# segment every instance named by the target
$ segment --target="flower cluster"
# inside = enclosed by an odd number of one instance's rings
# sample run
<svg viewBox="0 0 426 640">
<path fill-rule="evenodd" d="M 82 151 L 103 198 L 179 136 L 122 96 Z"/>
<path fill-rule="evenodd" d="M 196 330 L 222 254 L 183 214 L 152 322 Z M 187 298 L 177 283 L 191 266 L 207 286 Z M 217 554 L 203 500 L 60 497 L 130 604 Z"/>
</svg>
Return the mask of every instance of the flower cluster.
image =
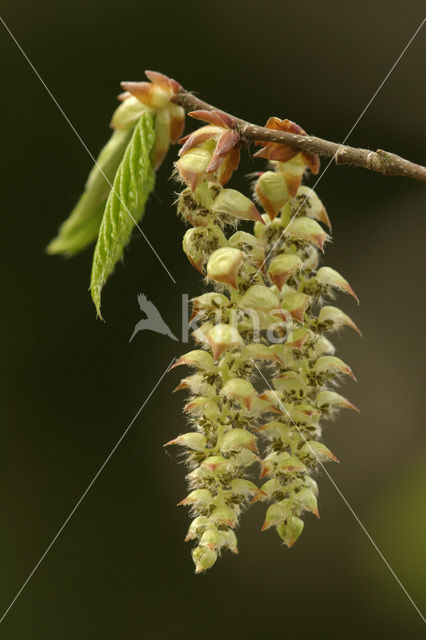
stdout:
<svg viewBox="0 0 426 640">
<path fill-rule="evenodd" d="M 146 71 L 145 74 L 151 82 L 122 82 L 121 86 L 126 91 L 118 97 L 123 103 L 116 109 L 111 122 L 111 126 L 116 129 L 124 129 L 132 127 L 139 118 L 144 109 L 149 109 L 155 113 L 155 143 L 153 153 L 153 165 L 155 170 L 159 167 L 168 151 L 170 144 L 176 143 L 182 134 L 185 122 L 185 113 L 183 108 L 172 101 L 173 97 L 177 95 L 181 87 L 178 82 L 158 72 Z"/>
<path fill-rule="evenodd" d="M 337 289 L 355 295 L 347 281 L 330 267 L 319 267 L 319 252 L 330 237 L 320 224 L 330 225 L 327 213 L 316 193 L 300 183 L 307 168 L 318 173 L 319 159 L 282 144 L 268 143 L 255 155 L 270 160 L 270 170 L 259 175 L 254 188 L 255 196 L 266 212 L 262 216 L 253 201 L 238 191 L 224 187 L 239 163 L 239 134 L 232 118 L 220 112 L 195 111 L 192 115 L 209 123 L 184 139 L 176 169 L 186 186 L 177 198 L 178 212 L 190 226 L 183 239 L 183 248 L 191 263 L 215 288 L 193 300 L 193 315 L 200 325 L 193 335 L 200 348 L 183 355 L 173 366 L 188 365 L 196 370 L 176 388 L 188 390 L 191 396 L 185 408 L 192 430 L 167 443 L 184 447 L 190 471 L 187 477 L 191 493 L 179 504 L 190 506 L 193 517 L 186 539 L 196 541 L 193 557 L 197 573 L 210 568 L 225 548 L 237 553 L 235 530 L 242 510 L 252 502 L 270 501 L 262 530 L 273 526 L 286 545 L 292 546 L 303 529 L 302 513 L 309 511 L 318 516 L 317 485 L 312 476 L 325 461 L 336 458 L 321 441 L 320 420 L 332 417 L 339 408 L 356 408 L 332 388 L 341 375 L 354 376 L 348 366 L 334 355 L 334 347 L 325 335 L 346 325 L 357 328 L 339 308 L 321 303 Z M 269 119 L 267 127 L 305 134 L 298 126 L 288 120 Z M 261 487 L 246 477 L 254 463 L 260 464 Z M 235 229 L 241 220 L 255 221 L 253 233 Z M 254 385 L 260 382 L 268 387 L 260 393 Z"/>
</svg>

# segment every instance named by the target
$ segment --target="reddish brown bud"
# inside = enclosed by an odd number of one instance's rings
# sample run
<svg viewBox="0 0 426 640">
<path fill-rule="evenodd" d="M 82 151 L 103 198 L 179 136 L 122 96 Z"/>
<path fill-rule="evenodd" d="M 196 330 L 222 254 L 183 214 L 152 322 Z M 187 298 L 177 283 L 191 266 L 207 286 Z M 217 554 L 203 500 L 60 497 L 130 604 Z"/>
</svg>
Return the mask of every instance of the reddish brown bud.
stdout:
<svg viewBox="0 0 426 640">
<path fill-rule="evenodd" d="M 147 82 L 122 82 L 121 85 L 125 91 L 129 92 L 141 102 L 150 107 L 156 109 L 162 109 L 167 108 L 169 101 L 169 93 L 157 85 Z"/>
<path fill-rule="evenodd" d="M 168 77 L 162 73 L 150 70 L 145 70 L 145 75 L 152 83 L 156 84 L 164 89 L 167 89 L 171 91 L 171 93 L 176 94 L 183 88 L 177 81 L 173 79 Z"/>
<path fill-rule="evenodd" d="M 224 112 L 216 110 L 196 110 L 188 113 L 189 116 L 195 119 L 204 121 L 222 127 L 230 129 L 235 128 L 237 125 L 236 121 L 228 114 Z"/>
<path fill-rule="evenodd" d="M 302 161 L 305 166 L 309 167 L 313 174 L 317 174 L 319 170 L 319 156 L 316 154 L 309 154 L 287 144 L 273 142 L 257 141 L 256 144 L 264 145 L 262 149 L 255 154 L 255 157 L 260 157 L 285 163 L 289 161 L 299 154 Z M 276 117 L 271 117 L 266 124 L 266 128 L 290 133 L 303 136 L 307 135 L 305 131 L 295 123 L 287 119 L 281 120 Z"/>
<path fill-rule="evenodd" d="M 238 168 L 240 160 L 240 154 L 239 145 L 235 145 L 229 152 L 226 157 L 224 161 L 221 165 L 218 171 L 218 179 L 221 185 L 225 185 L 230 179 L 234 171 Z"/>
<path fill-rule="evenodd" d="M 219 169 L 232 149 L 239 144 L 239 136 L 237 132 L 233 130 L 225 130 L 219 137 L 212 157 L 207 169 L 207 173 L 213 173 Z"/>
<path fill-rule="evenodd" d="M 179 151 L 178 155 L 181 157 L 191 149 L 199 146 L 208 140 L 215 140 L 221 135 L 223 131 L 220 127 L 208 125 L 209 126 L 202 127 L 198 129 L 194 132 L 190 134 L 183 139 L 178 142 L 184 141 L 183 145 Z"/>
</svg>

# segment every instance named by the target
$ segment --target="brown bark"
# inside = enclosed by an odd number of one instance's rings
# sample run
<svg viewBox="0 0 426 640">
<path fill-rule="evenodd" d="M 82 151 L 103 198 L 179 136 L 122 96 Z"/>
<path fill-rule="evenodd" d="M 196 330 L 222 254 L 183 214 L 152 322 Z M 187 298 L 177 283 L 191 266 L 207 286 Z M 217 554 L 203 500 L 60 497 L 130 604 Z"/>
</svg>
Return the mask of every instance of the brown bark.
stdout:
<svg viewBox="0 0 426 640">
<path fill-rule="evenodd" d="M 236 128 L 240 135 L 243 142 L 248 144 L 257 141 L 281 142 L 310 153 L 315 153 L 321 156 L 333 158 L 336 164 L 344 164 L 357 166 L 377 172 L 387 176 L 402 176 L 421 181 L 426 183 L 426 167 L 416 164 L 393 153 L 379 149 L 375 151 L 343 145 L 313 136 L 307 136 L 269 129 L 255 125 L 234 116 L 231 116 L 236 123 Z M 202 109 L 213 111 L 219 109 L 201 100 L 183 88 L 173 100 L 179 104 L 188 112 Z"/>
</svg>

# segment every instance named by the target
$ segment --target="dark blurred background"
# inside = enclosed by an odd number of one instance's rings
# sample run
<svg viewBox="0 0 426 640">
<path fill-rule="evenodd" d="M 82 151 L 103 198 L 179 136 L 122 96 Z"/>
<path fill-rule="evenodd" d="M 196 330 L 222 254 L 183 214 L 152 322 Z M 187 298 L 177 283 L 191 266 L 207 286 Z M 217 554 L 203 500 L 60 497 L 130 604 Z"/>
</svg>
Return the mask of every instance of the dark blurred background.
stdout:
<svg viewBox="0 0 426 640">
<path fill-rule="evenodd" d="M 179 247 L 184 228 L 173 211 L 172 152 L 162 167 L 142 227 L 176 279 L 175 287 L 138 232 L 103 294 L 104 323 L 97 320 L 88 292 L 91 250 L 72 260 L 45 256 L 44 249 L 77 199 L 93 162 L 6 31 L 2 29 L 1 56 L 3 62 L 2 173 L 1 295 L 2 368 L 1 437 L 0 611 L 8 605 L 171 360 L 188 348 L 158 334 L 142 333 L 128 344 L 135 323 L 141 318 L 136 296 L 142 291 L 155 302 L 175 333 L 180 333 L 180 294 L 199 295 L 203 285 Z M 184 543 L 188 514 L 174 505 L 185 495 L 184 467 L 164 452 L 163 443 L 184 430 L 181 395 L 170 393 L 180 378 L 180 370 L 167 375 L 1 625 L 0 637 L 9 639 L 212 638 L 421 638 L 422 620 L 326 476 L 319 478 L 321 520 L 308 517 L 303 535 L 291 552 L 282 547 L 276 534 L 259 532 L 265 508 L 255 507 L 241 519 L 239 558 L 227 553 L 206 576 L 194 576 L 189 545 Z M 104 144 L 121 79 L 142 80 L 144 68 L 161 70 L 212 103 L 260 125 L 271 115 L 292 118 L 309 132 L 338 142 L 343 139 L 424 17 L 422 2 L 333 2 L 154 2 L 6 2 L 2 16 L 93 154 Z M 344 393 L 361 408 L 361 415 L 344 414 L 326 429 L 325 441 L 342 463 L 327 469 L 418 606 L 424 608 L 424 346 L 425 185 L 400 178 L 386 178 L 361 169 L 331 166 L 317 188 L 332 218 L 334 243 L 327 248 L 326 262 L 347 276 L 362 301 L 359 308 L 349 299 L 338 300 L 364 332 L 363 340 L 348 332 L 338 339 L 338 354 L 351 365 L 360 383 L 347 383 Z M 349 144 L 384 148 L 421 163 L 426 161 L 424 70 L 426 29 L 422 29 L 350 137 Z M 244 175 L 256 166 L 246 153 L 240 174 L 231 185 L 249 191 Z"/>
</svg>

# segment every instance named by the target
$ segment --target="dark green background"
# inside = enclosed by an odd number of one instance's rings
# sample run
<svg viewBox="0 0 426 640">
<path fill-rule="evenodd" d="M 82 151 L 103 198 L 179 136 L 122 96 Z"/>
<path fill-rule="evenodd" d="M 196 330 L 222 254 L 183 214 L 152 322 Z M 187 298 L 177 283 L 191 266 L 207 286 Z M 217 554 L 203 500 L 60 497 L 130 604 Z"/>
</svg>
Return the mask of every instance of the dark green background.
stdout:
<svg viewBox="0 0 426 640">
<path fill-rule="evenodd" d="M 180 333 L 180 293 L 198 294 L 203 285 L 179 247 L 183 229 L 172 207 L 174 185 L 169 180 L 173 152 L 163 165 L 142 226 L 178 282 L 172 283 L 138 232 L 103 294 L 106 324 L 96 321 L 88 290 L 91 250 L 70 261 L 44 255 L 44 248 L 77 199 L 91 165 L 91 159 L 7 33 L 2 31 L 0 58 L 3 64 L 1 290 L 2 375 L 0 481 L 0 609 L 4 611 L 171 360 L 187 348 L 161 335 L 142 333 L 129 345 L 129 337 L 140 314 L 135 296 L 142 290 L 155 302 L 175 332 Z M 197 638 L 421 638 L 421 619 L 326 476 L 319 479 L 321 520 L 308 517 L 304 534 L 293 550 L 283 549 L 274 533 L 259 533 L 264 507 L 255 508 L 241 520 L 239 558 L 227 553 L 206 576 L 195 576 L 185 537 L 187 514 L 174 506 L 185 494 L 183 466 L 163 451 L 162 444 L 185 429 L 181 411 L 183 397 L 171 394 L 181 371 L 168 374 L 0 627 L 1 639 Z M 96 154 L 105 141 L 120 79 L 142 79 L 145 67 L 161 70 L 208 100 L 253 122 L 264 123 L 269 115 L 289 117 L 314 134 L 337 141 L 343 139 L 423 18 L 421 2 L 186 2 L 77 2 L 4 2 L 3 17 L 91 151 Z M 334 243 L 327 248 L 326 261 L 349 279 L 362 301 L 358 309 L 350 299 L 340 301 L 364 332 L 363 340 L 348 332 L 338 339 L 338 354 L 350 363 L 360 383 L 348 383 L 344 392 L 361 408 L 361 415 L 343 415 L 326 429 L 325 440 L 341 461 L 328 470 L 419 607 L 424 606 L 424 473 L 424 327 L 425 185 L 400 178 L 389 179 L 360 169 L 331 166 L 317 189 L 333 221 Z M 349 138 L 352 145 L 386 148 L 418 162 L 425 162 L 424 27 Z M 245 154 L 240 175 L 231 184 L 249 192 L 243 174 L 258 166 Z"/>
</svg>

